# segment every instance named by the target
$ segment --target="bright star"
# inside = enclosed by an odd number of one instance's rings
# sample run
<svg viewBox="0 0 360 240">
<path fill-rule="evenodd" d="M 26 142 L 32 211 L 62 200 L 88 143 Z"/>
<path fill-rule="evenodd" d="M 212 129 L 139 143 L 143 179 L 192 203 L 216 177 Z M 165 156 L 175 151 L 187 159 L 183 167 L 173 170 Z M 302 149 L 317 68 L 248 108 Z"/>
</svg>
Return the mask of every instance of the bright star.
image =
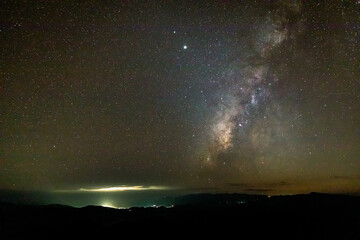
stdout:
<svg viewBox="0 0 360 240">
<path fill-rule="evenodd" d="M 187 49 L 187 45 L 184 45 L 183 48 L 185 51 Z"/>
</svg>

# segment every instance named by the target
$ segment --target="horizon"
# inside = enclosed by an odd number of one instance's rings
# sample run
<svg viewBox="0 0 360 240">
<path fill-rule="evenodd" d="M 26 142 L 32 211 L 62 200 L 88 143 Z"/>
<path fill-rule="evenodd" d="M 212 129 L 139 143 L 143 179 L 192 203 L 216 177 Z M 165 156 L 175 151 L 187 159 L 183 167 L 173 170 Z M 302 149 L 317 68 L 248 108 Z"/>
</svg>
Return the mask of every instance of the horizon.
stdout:
<svg viewBox="0 0 360 240">
<path fill-rule="evenodd" d="M 269 197 L 304 196 L 316 194 L 331 196 L 347 196 L 360 197 L 360 192 L 341 193 L 329 192 L 312 192 L 290 193 L 277 193 L 273 194 L 262 191 L 242 191 L 234 192 L 215 190 L 209 191 L 179 188 L 173 189 L 168 188 L 165 190 L 135 190 L 95 191 L 82 191 L 81 189 L 71 190 L 49 191 L 0 190 L 1 196 L 0 203 L 4 203 L 22 205 L 37 205 L 41 206 L 54 205 L 60 205 L 69 206 L 77 208 L 82 208 L 88 206 L 97 206 L 118 209 L 128 209 L 136 207 L 148 207 L 152 208 L 182 205 L 182 203 L 176 200 L 186 197 L 217 196 L 222 196 L 226 195 L 230 197 L 235 195 L 242 196 L 260 196 Z M 206 204 L 205 200 L 202 204 Z"/>
</svg>

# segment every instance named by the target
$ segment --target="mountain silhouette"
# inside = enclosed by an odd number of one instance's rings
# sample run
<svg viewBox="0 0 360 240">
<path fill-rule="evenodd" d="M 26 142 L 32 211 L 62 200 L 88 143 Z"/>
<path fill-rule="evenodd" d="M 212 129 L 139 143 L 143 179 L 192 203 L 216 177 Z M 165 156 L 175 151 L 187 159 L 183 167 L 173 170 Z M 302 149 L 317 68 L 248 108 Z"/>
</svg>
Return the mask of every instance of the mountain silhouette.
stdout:
<svg viewBox="0 0 360 240">
<path fill-rule="evenodd" d="M 190 236 L 208 237 L 213 236 L 246 238 L 271 237 L 293 239 L 360 239 L 360 198 L 355 196 L 312 193 L 306 195 L 280 196 L 271 197 L 260 195 L 232 194 L 195 194 L 163 199 L 159 202 L 170 204 L 165 207 L 138 207 L 127 209 L 116 209 L 98 206 L 90 206 L 78 208 L 61 205 L 25 205 L 6 203 L 0 203 L 0 236 L 12 237 L 25 236 L 68 236 L 75 233 L 81 236 L 117 236 L 120 232 L 122 236 L 139 236 L 164 235 L 167 231 L 168 237 L 181 236 Z"/>
</svg>

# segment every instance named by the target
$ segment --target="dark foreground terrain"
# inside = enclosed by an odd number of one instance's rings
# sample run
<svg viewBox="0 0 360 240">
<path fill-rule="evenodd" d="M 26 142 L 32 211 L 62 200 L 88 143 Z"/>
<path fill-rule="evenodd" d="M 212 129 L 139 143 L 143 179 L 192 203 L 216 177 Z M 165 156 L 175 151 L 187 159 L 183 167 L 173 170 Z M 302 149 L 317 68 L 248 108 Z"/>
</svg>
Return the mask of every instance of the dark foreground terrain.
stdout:
<svg viewBox="0 0 360 240">
<path fill-rule="evenodd" d="M 312 193 L 308 195 L 282 196 L 274 197 L 233 194 L 209 195 L 211 194 L 190 195 L 172 199 L 176 206 L 171 207 L 116 209 L 92 206 L 77 208 L 59 205 L 38 206 L 20 205 L 1 203 L 0 208 L 0 239 L 11 239 L 18 236 L 48 237 L 98 236 L 102 238 L 106 235 L 112 238 L 123 239 L 137 236 L 171 238 L 181 237 L 185 238 L 202 237 L 213 237 L 243 239 L 269 238 L 278 239 L 360 239 L 360 198 L 351 196 L 319 194 Z"/>
</svg>

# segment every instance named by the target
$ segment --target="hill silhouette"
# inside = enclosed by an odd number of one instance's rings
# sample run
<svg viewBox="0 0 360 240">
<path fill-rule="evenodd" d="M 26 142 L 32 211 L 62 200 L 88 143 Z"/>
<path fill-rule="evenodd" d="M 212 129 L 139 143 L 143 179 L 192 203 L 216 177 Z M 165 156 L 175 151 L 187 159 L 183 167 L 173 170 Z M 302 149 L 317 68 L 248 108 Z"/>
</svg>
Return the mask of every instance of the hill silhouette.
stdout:
<svg viewBox="0 0 360 240">
<path fill-rule="evenodd" d="M 68 236 L 76 233 L 80 236 L 117 236 L 125 234 L 129 236 L 157 236 L 180 237 L 197 236 L 201 237 L 212 236 L 245 238 L 272 237 L 288 239 L 360 239 L 360 198 L 354 196 L 311 193 L 307 195 L 281 196 L 270 197 L 259 195 L 229 194 L 198 194 L 162 199 L 161 201 L 167 204 L 172 203 L 173 207 L 132 208 L 128 209 L 115 209 L 97 206 L 90 206 L 78 208 L 61 205 L 47 205 L 41 206 L 4 203 L 0 204 L 0 236 Z"/>
</svg>

